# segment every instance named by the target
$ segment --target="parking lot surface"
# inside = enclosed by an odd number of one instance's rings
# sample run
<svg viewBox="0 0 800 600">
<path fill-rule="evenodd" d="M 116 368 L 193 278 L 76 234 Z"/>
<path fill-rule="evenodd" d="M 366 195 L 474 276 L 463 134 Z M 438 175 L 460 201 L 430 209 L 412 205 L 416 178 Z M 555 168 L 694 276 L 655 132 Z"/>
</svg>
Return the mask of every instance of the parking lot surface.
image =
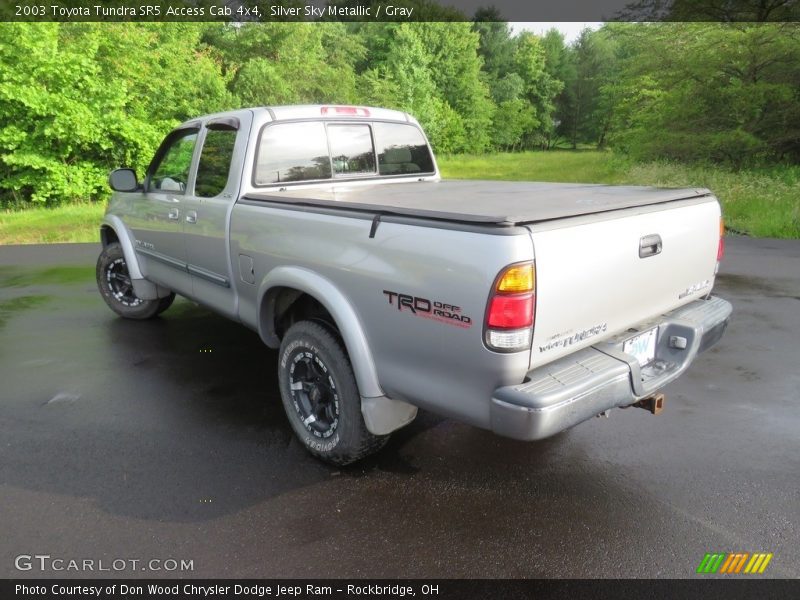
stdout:
<svg viewBox="0 0 800 600">
<path fill-rule="evenodd" d="M 666 389 L 666 411 L 655 417 L 640 409 L 617 410 L 540 443 L 516 442 L 427 413 L 396 434 L 382 453 L 346 469 L 332 468 L 309 457 L 294 438 L 283 413 L 276 381 L 276 353 L 264 347 L 255 333 L 182 299 L 154 322 L 128 322 L 116 317 L 104 304 L 94 286 L 95 245 L 0 247 L 0 577 L 174 576 L 189 577 L 692 577 L 705 552 L 767 552 L 775 554 L 763 577 L 800 577 L 800 410 L 800 242 L 728 238 L 726 259 L 714 292 L 734 303 L 733 321 L 720 344 L 697 359 L 687 374 Z M 37 554 L 66 559 L 141 561 L 118 572 L 17 570 L 16 556 Z M 168 571 L 152 560 L 191 561 L 191 570 Z"/>
</svg>

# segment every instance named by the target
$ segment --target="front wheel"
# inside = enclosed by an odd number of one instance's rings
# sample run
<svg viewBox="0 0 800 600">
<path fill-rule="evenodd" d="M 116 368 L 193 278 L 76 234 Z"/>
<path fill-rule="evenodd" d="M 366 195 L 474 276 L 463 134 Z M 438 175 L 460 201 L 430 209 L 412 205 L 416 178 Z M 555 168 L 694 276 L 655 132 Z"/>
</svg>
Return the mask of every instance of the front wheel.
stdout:
<svg viewBox="0 0 800 600">
<path fill-rule="evenodd" d="M 294 431 L 309 451 L 326 462 L 342 466 L 351 463 L 379 450 L 388 440 L 388 436 L 375 436 L 367 430 L 361 411 L 361 400 L 349 359 L 341 343 L 326 327 L 312 321 L 299 321 L 289 329 L 281 343 L 278 371 L 281 396 L 285 410 Z"/>
<path fill-rule="evenodd" d="M 107 305 L 117 314 L 126 318 L 140 320 L 152 318 L 169 307 L 174 299 L 174 293 L 162 299 L 144 300 L 136 296 L 122 249 L 119 243 L 111 243 L 104 248 L 98 259 L 96 267 L 96 277 L 99 290 Z"/>
</svg>

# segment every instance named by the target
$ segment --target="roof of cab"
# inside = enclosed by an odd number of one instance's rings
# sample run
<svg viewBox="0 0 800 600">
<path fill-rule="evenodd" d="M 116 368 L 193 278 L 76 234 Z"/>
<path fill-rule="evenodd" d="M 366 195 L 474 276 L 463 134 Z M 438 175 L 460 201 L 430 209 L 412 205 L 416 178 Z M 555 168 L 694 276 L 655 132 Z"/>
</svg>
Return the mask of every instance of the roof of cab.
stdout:
<svg viewBox="0 0 800 600">
<path fill-rule="evenodd" d="M 312 105 L 291 105 L 264 107 L 251 107 L 203 115 L 186 121 L 179 125 L 176 129 L 199 126 L 201 122 L 213 119 L 229 117 L 235 117 L 246 111 L 251 111 L 255 114 L 268 115 L 270 120 L 275 121 L 322 118 L 332 118 L 346 120 L 357 120 L 361 119 L 382 120 L 412 123 L 419 126 L 418 121 L 407 113 L 386 108 L 350 105 L 327 105 L 316 104 Z"/>
<path fill-rule="evenodd" d="M 274 120 L 304 119 L 325 117 L 330 118 L 358 119 L 363 118 L 409 122 L 416 122 L 411 116 L 403 112 L 384 108 L 364 106 L 346 105 L 325 105 L 315 104 L 313 105 L 294 105 L 265 107 L 261 108 L 268 112 Z"/>
</svg>

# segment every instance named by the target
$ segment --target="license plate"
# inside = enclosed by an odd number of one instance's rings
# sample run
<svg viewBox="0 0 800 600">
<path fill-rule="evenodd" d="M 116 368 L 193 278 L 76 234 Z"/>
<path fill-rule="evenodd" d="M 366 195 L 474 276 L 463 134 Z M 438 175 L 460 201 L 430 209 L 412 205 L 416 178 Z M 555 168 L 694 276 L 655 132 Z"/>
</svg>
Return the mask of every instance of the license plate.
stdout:
<svg viewBox="0 0 800 600">
<path fill-rule="evenodd" d="M 634 356 L 641 366 L 645 366 L 654 361 L 658 328 L 654 328 L 628 339 L 623 344 L 623 352 Z"/>
</svg>

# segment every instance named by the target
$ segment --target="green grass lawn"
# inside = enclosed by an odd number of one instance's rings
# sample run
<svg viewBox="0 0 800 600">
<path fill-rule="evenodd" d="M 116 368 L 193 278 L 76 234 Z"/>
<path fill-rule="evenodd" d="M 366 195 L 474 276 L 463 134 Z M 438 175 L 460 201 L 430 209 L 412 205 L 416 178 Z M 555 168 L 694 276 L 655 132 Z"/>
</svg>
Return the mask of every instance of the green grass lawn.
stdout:
<svg viewBox="0 0 800 600">
<path fill-rule="evenodd" d="M 756 237 L 800 239 L 800 167 L 786 167 L 769 170 L 733 172 L 717 168 L 699 167 L 688 167 L 672 164 L 651 163 L 631 166 L 627 173 L 626 183 L 666 186 L 700 186 L 708 188 L 720 199 L 726 227 Z"/>
<path fill-rule="evenodd" d="M 439 157 L 439 165 L 444 178 L 457 178 L 649 185 L 672 187 L 706 187 L 712 190 L 722 202 L 726 223 L 733 230 L 759 237 L 800 238 L 800 167 L 777 167 L 769 169 L 734 172 L 720 167 L 690 166 L 664 162 L 634 163 L 622 159 L 609 152 L 583 150 L 492 154 L 479 156 L 463 155 Z M 0 244 L 48 243 L 55 242 L 90 242 L 99 240 L 98 228 L 104 209 L 102 204 L 79 204 L 51 209 L 39 208 L 20 211 L 0 212 Z"/>
<path fill-rule="evenodd" d="M 34 208 L 18 211 L 0 212 L 0 244 L 17 244 L 71 242 L 88 242 L 99 241 L 99 224 L 106 206 L 100 203 L 92 204 L 86 203 L 53 208 Z"/>
<path fill-rule="evenodd" d="M 634 163 L 615 157 L 611 152 L 589 151 L 551 151 L 479 156 L 442 156 L 438 161 L 443 178 L 460 178 L 649 185 L 668 187 L 703 187 L 711 189 L 721 201 L 726 224 L 732 230 L 758 237 L 800 238 L 800 166 L 733 172 L 722 167 L 690 166 L 666 162 Z"/>
<path fill-rule="evenodd" d="M 621 161 L 615 160 L 612 153 L 597 151 L 565 151 L 556 150 L 545 152 L 503 153 L 488 155 L 447 155 L 438 157 L 438 162 L 443 178 L 471 179 L 597 183 L 622 183 L 624 178 L 624 168 Z"/>
</svg>

